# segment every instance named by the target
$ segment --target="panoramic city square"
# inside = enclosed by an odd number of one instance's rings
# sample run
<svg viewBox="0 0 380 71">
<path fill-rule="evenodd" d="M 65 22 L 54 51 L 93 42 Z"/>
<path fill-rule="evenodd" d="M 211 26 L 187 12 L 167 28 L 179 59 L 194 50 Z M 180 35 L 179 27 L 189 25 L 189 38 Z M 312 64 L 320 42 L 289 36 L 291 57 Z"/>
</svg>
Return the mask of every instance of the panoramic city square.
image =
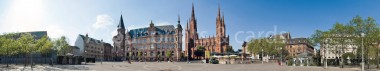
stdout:
<svg viewBox="0 0 380 71">
<path fill-rule="evenodd" d="M 127 62 L 103 62 L 102 64 L 100 63 L 96 63 L 84 65 L 70 65 L 42 66 L 34 67 L 33 70 L 38 71 L 357 71 L 360 69 L 358 68 L 346 68 L 342 69 L 338 67 L 330 67 L 326 69 L 322 68 L 323 67 L 311 66 L 306 66 L 302 67 L 296 66 L 280 66 L 274 63 L 267 63 L 263 64 L 259 63 L 255 64 L 232 64 L 228 65 L 220 64 L 209 64 L 195 63 L 177 62 L 171 63 L 173 62 L 132 62 L 134 63 L 130 64 Z M 31 71 L 30 67 L 23 68 L 22 66 L 18 68 L 8 69 L 0 69 L 2 71 Z M 373 71 L 377 71 L 375 70 L 370 70 Z"/>
<path fill-rule="evenodd" d="M 0 71 L 380 71 L 380 26 L 378 22 L 380 18 L 380 0 L 367 0 L 363 1 L 355 0 L 0 0 Z"/>
</svg>

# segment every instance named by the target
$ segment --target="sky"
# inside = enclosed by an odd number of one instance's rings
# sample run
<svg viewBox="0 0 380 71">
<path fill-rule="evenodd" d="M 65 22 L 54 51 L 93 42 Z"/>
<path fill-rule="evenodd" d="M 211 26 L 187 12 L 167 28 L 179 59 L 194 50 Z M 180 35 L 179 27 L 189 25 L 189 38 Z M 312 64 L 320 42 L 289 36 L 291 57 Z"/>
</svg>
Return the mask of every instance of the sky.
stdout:
<svg viewBox="0 0 380 71">
<path fill-rule="evenodd" d="M 144 27 L 147 27 L 151 21 L 157 25 L 176 25 L 179 14 L 182 27 L 186 27 L 186 21 L 190 18 L 191 12 L 191 6 L 194 2 L 196 20 L 197 18 L 198 32 L 200 37 L 215 35 L 217 11 L 219 4 L 225 17 L 226 29 L 227 33 L 230 37 L 230 45 L 232 45 L 235 50 L 240 49 L 243 41 L 248 41 L 253 38 L 267 37 L 271 34 L 277 34 L 287 32 L 291 33 L 292 38 L 306 38 L 313 34 L 315 30 L 327 30 L 333 26 L 336 22 L 347 23 L 355 16 L 368 17 L 372 17 L 376 20 L 380 20 L 380 1 L 378 0 L 293 0 L 0 0 L 0 33 L 37 31 L 47 31 L 50 38 L 57 38 L 61 36 L 66 36 L 70 45 L 74 45 L 76 39 L 79 34 L 83 35 L 87 34 L 91 37 L 96 39 L 103 40 L 108 43 L 113 43 L 112 38 L 116 33 L 117 25 L 122 14 L 123 16 L 125 25 L 127 29 L 132 29 Z"/>
</svg>

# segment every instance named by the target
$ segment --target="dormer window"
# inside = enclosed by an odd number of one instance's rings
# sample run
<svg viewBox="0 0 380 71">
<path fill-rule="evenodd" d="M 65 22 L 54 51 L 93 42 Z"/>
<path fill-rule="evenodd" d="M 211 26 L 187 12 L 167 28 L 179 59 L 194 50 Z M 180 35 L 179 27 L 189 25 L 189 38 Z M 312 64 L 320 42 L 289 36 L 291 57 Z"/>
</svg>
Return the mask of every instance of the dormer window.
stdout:
<svg viewBox="0 0 380 71">
<path fill-rule="evenodd" d="M 151 32 L 150 35 L 155 35 L 155 32 Z"/>
</svg>

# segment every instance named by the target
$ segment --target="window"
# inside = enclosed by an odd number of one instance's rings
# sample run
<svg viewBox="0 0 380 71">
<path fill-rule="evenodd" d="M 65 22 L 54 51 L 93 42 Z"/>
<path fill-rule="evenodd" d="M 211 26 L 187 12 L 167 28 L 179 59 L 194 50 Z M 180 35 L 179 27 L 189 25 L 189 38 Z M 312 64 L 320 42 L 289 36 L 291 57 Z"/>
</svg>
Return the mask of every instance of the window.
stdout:
<svg viewBox="0 0 380 71">
<path fill-rule="evenodd" d="M 154 44 L 151 44 L 151 49 L 154 49 Z"/>
<path fill-rule="evenodd" d="M 172 42 L 174 42 L 174 38 L 173 37 L 171 38 Z"/>
<path fill-rule="evenodd" d="M 150 42 L 153 42 L 154 40 L 154 38 L 150 38 Z"/>
<path fill-rule="evenodd" d="M 155 41 L 160 42 L 160 39 L 158 38 L 155 39 L 157 40 Z"/>
</svg>

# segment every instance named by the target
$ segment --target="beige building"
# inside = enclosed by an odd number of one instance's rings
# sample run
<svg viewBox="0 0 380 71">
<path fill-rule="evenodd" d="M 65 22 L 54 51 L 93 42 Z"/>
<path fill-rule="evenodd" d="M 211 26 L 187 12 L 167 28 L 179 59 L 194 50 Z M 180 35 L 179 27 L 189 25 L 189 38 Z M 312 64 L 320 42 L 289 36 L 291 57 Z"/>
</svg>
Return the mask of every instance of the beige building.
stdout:
<svg viewBox="0 0 380 71">
<path fill-rule="evenodd" d="M 101 60 L 99 59 L 103 58 L 104 54 L 104 44 L 106 43 L 101 40 L 99 40 L 89 37 L 88 38 L 88 34 L 84 35 L 79 35 L 75 42 L 75 47 L 76 45 L 79 49 L 79 55 L 80 53 L 83 57 L 88 58 L 95 58 L 97 60 Z"/>
<path fill-rule="evenodd" d="M 169 59 L 167 55 L 166 56 L 166 52 L 170 52 L 171 54 L 171 58 L 174 60 L 179 60 L 182 49 L 182 27 L 180 24 L 179 16 L 178 19 L 178 23 L 176 26 L 172 25 L 161 25 L 159 26 L 155 25 L 151 20 L 151 23 L 146 27 L 134 29 L 126 30 L 124 26 L 123 18 L 121 16 L 120 21 L 118 27 L 118 34 L 115 36 L 113 38 L 115 49 L 113 49 L 114 58 L 118 61 L 123 60 L 129 59 L 136 60 L 165 60 Z M 139 51 L 141 54 L 143 55 L 139 55 Z"/>
<path fill-rule="evenodd" d="M 288 55 L 293 57 L 297 57 L 301 55 L 300 54 L 304 53 L 308 54 L 308 56 L 316 55 L 314 53 L 314 48 L 310 45 L 310 41 L 309 43 L 306 38 L 292 38 L 294 39 L 290 39 L 289 42 L 288 41 L 285 49 L 288 51 L 289 54 Z"/>
</svg>

